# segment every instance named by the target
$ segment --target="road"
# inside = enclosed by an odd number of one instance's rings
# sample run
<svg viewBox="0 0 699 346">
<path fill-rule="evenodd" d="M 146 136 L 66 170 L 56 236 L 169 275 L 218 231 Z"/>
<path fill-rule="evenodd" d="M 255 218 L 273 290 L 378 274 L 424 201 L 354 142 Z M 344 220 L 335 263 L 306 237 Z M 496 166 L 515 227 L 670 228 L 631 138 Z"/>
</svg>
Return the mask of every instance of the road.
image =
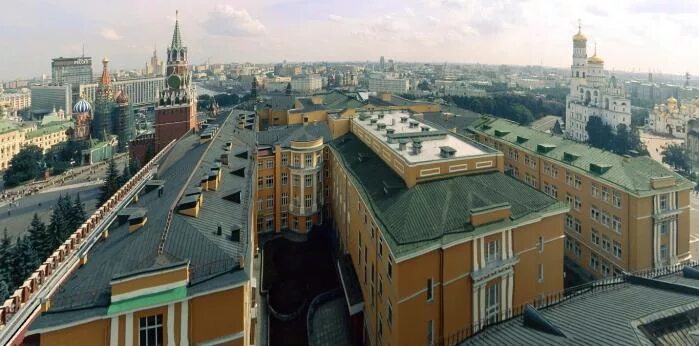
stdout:
<svg viewBox="0 0 699 346">
<path fill-rule="evenodd" d="M 39 217 L 48 225 L 50 217 L 50 212 L 55 205 L 59 196 L 69 194 L 73 199 L 78 193 L 85 205 L 86 213 L 90 214 L 95 210 L 100 191 L 100 183 L 99 179 L 103 179 L 106 174 L 106 163 L 95 167 L 93 171 L 88 170 L 85 172 L 66 179 L 62 182 L 45 188 L 37 193 L 20 198 L 15 201 L 16 205 L 10 206 L 5 202 L 0 203 L 0 232 L 7 226 L 9 236 L 14 239 L 25 232 L 30 223 L 34 213 L 38 213 Z M 121 173 L 127 158 L 125 156 L 116 160 L 117 170 Z M 76 170 L 84 168 L 77 166 Z"/>
<path fill-rule="evenodd" d="M 9 236 L 13 239 L 25 232 L 32 218 L 34 213 L 37 213 L 44 222 L 48 224 L 50 216 L 50 212 L 56 203 L 59 196 L 69 194 L 71 198 L 75 198 L 76 194 L 80 194 L 80 198 L 84 202 L 87 215 L 91 214 L 96 208 L 96 204 L 100 193 L 100 185 L 94 184 L 85 186 L 84 184 L 76 184 L 76 187 L 68 186 L 64 186 L 65 189 L 51 189 L 55 191 L 42 192 L 21 198 L 16 206 L 11 207 L 7 205 L 0 207 L 0 231 L 7 227 Z"/>
</svg>

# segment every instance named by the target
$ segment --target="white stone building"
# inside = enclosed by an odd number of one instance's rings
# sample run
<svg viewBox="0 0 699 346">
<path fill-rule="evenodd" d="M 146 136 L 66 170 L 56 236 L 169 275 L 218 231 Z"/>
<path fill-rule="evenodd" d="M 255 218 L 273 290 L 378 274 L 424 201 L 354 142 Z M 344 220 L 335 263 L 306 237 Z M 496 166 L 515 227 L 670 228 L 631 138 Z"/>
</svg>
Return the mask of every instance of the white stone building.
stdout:
<svg viewBox="0 0 699 346">
<path fill-rule="evenodd" d="M 688 122 L 693 119 L 699 119 L 699 100 L 685 104 L 678 105 L 678 101 L 673 97 L 669 97 L 664 104 L 656 104 L 648 119 L 648 129 L 655 133 L 682 139 L 687 139 Z"/>
<path fill-rule="evenodd" d="M 583 142 L 588 140 L 588 135 L 585 129 L 588 119 L 592 116 L 599 116 L 603 122 L 609 125 L 614 129 L 620 124 L 631 125 L 631 103 L 627 97 L 623 84 L 617 81 L 615 77 L 607 78 L 604 69 L 604 60 L 595 54 L 591 57 L 587 58 L 586 47 L 587 39 L 580 30 L 573 37 L 573 63 L 571 67 L 571 75 L 570 92 L 567 98 L 566 115 L 566 137 L 574 140 Z"/>
<path fill-rule="evenodd" d="M 296 76 L 292 77 L 291 82 L 291 87 L 293 91 L 303 93 L 310 93 L 321 90 L 323 86 L 323 81 L 319 75 L 315 74 L 305 75 Z"/>
<path fill-rule="evenodd" d="M 368 79 L 368 90 L 376 92 L 388 92 L 397 95 L 403 94 L 408 92 L 410 85 L 409 80 L 405 78 L 401 78 L 389 77 L 385 75 L 374 75 Z"/>
</svg>

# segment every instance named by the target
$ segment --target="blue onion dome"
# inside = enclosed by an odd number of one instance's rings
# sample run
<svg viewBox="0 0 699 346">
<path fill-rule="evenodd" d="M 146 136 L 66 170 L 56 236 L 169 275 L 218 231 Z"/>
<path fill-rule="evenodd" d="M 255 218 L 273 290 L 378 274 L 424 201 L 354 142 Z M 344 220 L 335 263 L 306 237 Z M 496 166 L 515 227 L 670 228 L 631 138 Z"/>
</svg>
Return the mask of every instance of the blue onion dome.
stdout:
<svg viewBox="0 0 699 346">
<path fill-rule="evenodd" d="M 76 113 L 86 113 L 90 111 L 91 107 L 89 103 L 84 98 L 80 98 L 80 100 L 74 105 L 73 112 Z"/>
</svg>

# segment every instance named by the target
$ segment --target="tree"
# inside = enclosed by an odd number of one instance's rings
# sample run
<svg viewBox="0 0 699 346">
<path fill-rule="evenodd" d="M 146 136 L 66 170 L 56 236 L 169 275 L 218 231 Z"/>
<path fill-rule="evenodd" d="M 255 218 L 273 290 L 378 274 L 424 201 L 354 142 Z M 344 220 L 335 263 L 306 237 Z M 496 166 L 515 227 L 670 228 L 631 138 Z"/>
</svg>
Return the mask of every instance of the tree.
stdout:
<svg viewBox="0 0 699 346">
<path fill-rule="evenodd" d="M 30 241 L 32 246 L 36 251 L 39 258 L 46 258 L 53 250 L 52 244 L 49 243 L 50 239 L 47 228 L 43 221 L 39 218 L 37 213 L 35 213 L 27 231 L 28 232 Z"/>
<path fill-rule="evenodd" d="M 79 193 L 77 194 L 74 200 L 71 212 L 71 229 L 76 230 L 87 218 L 87 214 L 85 210 L 84 205 L 81 201 Z"/>
<path fill-rule="evenodd" d="M 7 282 L 8 280 L 6 276 L 4 275 L 0 275 L 0 301 L 3 302 L 9 297 L 9 287 Z"/>
<path fill-rule="evenodd" d="M 40 263 L 38 256 L 31 244 L 29 237 L 17 237 L 16 245 L 12 248 L 10 257 L 11 261 L 10 272 L 10 278 L 11 286 L 15 287 L 22 283 L 39 265 Z"/>
<path fill-rule="evenodd" d="M 6 279 L 9 275 L 10 261 L 10 252 L 12 244 L 10 239 L 8 233 L 7 227 L 4 228 L 3 236 L 0 240 L 0 275 L 4 275 Z"/>
<path fill-rule="evenodd" d="M 662 162 L 667 164 L 671 166 L 675 169 L 684 172 L 689 172 L 689 157 L 684 146 L 680 144 L 671 144 L 664 149 L 661 153 L 662 157 Z"/>
<path fill-rule="evenodd" d="M 418 90 L 425 91 L 430 91 L 431 89 L 428 81 L 427 80 L 423 80 L 419 82 L 417 86 Z"/>
<path fill-rule="evenodd" d="M 585 129 L 588 134 L 588 143 L 593 146 L 601 149 L 608 150 L 612 149 L 613 143 L 613 132 L 610 126 L 604 123 L 600 117 L 596 116 L 590 116 L 586 125 Z"/>
<path fill-rule="evenodd" d="M 63 196 L 59 196 L 58 201 L 50 217 L 50 221 L 47 230 L 47 246 L 52 251 L 62 244 L 66 237 L 66 231 L 70 225 L 63 207 L 65 204 Z"/>
<path fill-rule="evenodd" d="M 221 107 L 228 107 L 236 105 L 239 101 L 239 98 L 237 94 L 233 94 L 223 93 L 222 94 L 218 94 L 213 97 L 217 104 Z"/>
<path fill-rule="evenodd" d="M 42 173 L 42 167 L 43 153 L 42 149 L 35 145 L 29 145 L 22 148 L 10 161 L 10 167 L 5 171 L 4 176 L 5 186 L 9 187 L 13 187 L 30 180 L 35 179 Z"/>
<path fill-rule="evenodd" d="M 617 127 L 616 134 L 614 135 L 612 149 L 615 152 L 622 155 L 628 153 L 629 151 L 634 149 L 635 145 L 632 141 L 632 137 L 630 132 L 626 124 L 619 124 Z"/>
<path fill-rule="evenodd" d="M 123 186 L 132 176 L 130 169 L 130 166 L 125 164 L 122 173 L 119 177 L 118 180 L 118 184 L 119 186 Z"/>
<path fill-rule="evenodd" d="M 115 161 L 110 158 L 107 170 L 107 175 L 105 179 L 105 182 L 101 189 L 101 194 L 99 200 L 100 205 L 107 201 L 119 188 L 119 175 L 117 171 Z"/>
</svg>

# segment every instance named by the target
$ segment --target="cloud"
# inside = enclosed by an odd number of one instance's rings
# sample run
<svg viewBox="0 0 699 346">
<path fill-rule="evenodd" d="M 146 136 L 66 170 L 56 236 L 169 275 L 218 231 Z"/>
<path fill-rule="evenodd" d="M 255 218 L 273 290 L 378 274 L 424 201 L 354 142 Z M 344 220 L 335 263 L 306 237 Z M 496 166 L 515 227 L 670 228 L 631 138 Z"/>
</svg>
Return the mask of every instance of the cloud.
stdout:
<svg viewBox="0 0 699 346">
<path fill-rule="evenodd" d="M 100 30 L 100 34 L 103 38 L 107 40 L 116 41 L 121 39 L 121 35 L 118 34 L 114 29 L 108 28 L 104 28 Z"/>
<path fill-rule="evenodd" d="M 208 18 L 201 24 L 210 35 L 237 37 L 244 36 L 251 36 L 260 34 L 265 31 L 265 27 L 258 19 L 254 18 L 244 9 L 237 9 L 229 5 L 218 5 L 215 10 L 211 11 Z"/>
<path fill-rule="evenodd" d="M 340 22 L 344 20 L 344 18 L 338 15 L 332 14 L 328 15 L 328 17 L 329 21 Z"/>
<path fill-rule="evenodd" d="M 407 16 L 414 17 L 415 15 L 415 13 L 413 9 L 409 7 L 408 7 L 404 9 L 404 11 Z"/>
<path fill-rule="evenodd" d="M 652 13 L 675 14 L 686 14 L 699 12 L 699 4 L 688 1 L 675 1 L 653 0 L 641 1 L 633 2 L 629 9 L 634 13 Z"/>
</svg>

